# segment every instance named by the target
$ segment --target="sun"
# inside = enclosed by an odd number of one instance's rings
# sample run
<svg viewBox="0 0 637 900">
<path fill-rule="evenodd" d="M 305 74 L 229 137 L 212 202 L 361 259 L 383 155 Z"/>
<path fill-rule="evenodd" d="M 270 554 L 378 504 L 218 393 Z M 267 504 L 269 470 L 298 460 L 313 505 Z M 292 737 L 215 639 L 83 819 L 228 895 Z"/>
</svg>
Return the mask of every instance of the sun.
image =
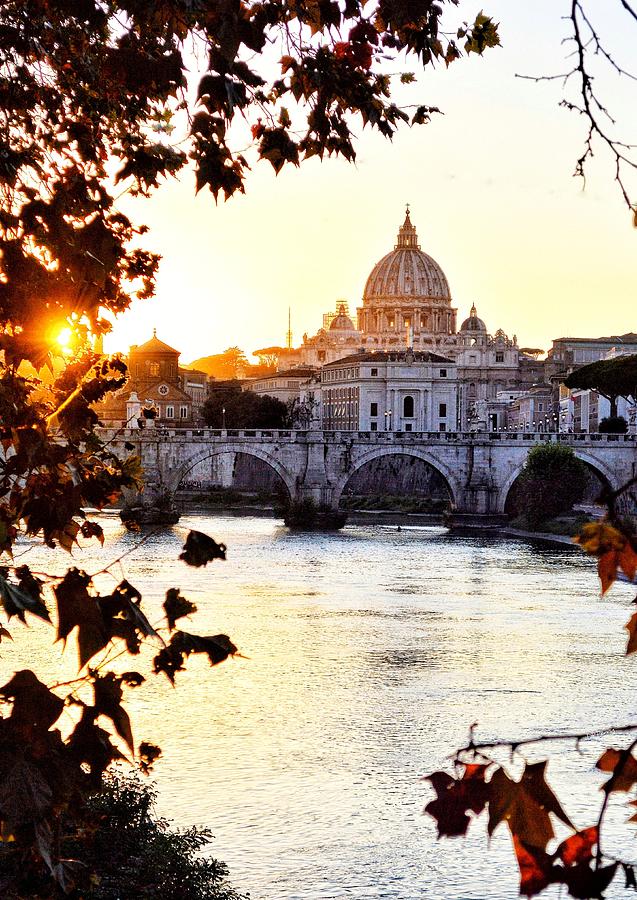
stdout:
<svg viewBox="0 0 637 900">
<path fill-rule="evenodd" d="M 63 327 L 58 333 L 55 339 L 55 342 L 64 356 L 69 356 L 74 353 L 72 345 L 73 339 L 73 330 L 69 327 Z"/>
</svg>

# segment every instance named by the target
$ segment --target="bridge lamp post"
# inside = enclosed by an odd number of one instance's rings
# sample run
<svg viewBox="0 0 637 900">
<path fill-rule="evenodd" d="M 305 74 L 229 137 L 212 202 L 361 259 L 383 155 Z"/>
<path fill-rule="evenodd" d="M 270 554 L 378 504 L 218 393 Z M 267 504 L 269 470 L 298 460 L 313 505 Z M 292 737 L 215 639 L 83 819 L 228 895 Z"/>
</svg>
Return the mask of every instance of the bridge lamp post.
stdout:
<svg viewBox="0 0 637 900">
<path fill-rule="evenodd" d="M 225 430 L 226 428 L 226 408 L 222 406 L 222 429 Z"/>
</svg>

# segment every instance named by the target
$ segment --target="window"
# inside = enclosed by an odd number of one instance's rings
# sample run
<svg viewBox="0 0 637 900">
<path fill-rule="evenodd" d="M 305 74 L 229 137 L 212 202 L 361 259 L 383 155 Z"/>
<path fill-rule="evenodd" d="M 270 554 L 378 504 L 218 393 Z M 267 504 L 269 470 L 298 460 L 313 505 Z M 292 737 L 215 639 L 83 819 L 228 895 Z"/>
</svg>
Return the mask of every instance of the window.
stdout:
<svg viewBox="0 0 637 900">
<path fill-rule="evenodd" d="M 446 378 L 447 376 L 447 369 L 440 369 L 440 377 L 442 378 Z"/>
<path fill-rule="evenodd" d="M 447 404 L 445 403 L 440 403 L 439 406 L 439 417 L 441 418 L 445 418 L 447 414 Z"/>
<path fill-rule="evenodd" d="M 378 424 L 376 421 L 372 421 L 370 425 L 370 430 L 373 431 L 377 431 L 378 429 Z"/>
<path fill-rule="evenodd" d="M 538 408 L 541 413 L 543 410 L 543 404 L 541 401 L 538 405 Z"/>
<path fill-rule="evenodd" d="M 322 362 L 325 361 L 326 357 L 326 351 L 324 350 L 319 350 L 318 353 L 318 361 Z"/>
<path fill-rule="evenodd" d="M 378 369 L 376 368 L 371 368 L 371 376 L 374 377 L 378 376 Z"/>
<path fill-rule="evenodd" d="M 158 362 L 149 362 L 149 374 L 152 376 L 159 376 L 160 372 L 160 367 Z"/>
<path fill-rule="evenodd" d="M 442 422 L 440 422 L 439 427 L 439 432 L 446 432 L 446 423 Z"/>
<path fill-rule="evenodd" d="M 406 418 L 414 418 L 414 398 L 411 396 L 405 396 L 403 403 L 403 416 Z"/>
<path fill-rule="evenodd" d="M 412 430 L 412 423 L 406 423 L 405 426 L 405 431 L 407 432 L 411 432 Z"/>
<path fill-rule="evenodd" d="M 188 407 L 183 405 L 181 406 L 180 407 L 180 419 L 184 419 L 188 417 Z"/>
<path fill-rule="evenodd" d="M 504 353 L 502 352 L 496 352 L 495 357 L 495 359 L 496 363 L 500 363 L 504 362 Z"/>
<path fill-rule="evenodd" d="M 377 416 L 378 414 L 378 403 L 376 402 L 371 402 L 370 405 L 370 416 Z"/>
<path fill-rule="evenodd" d="M 167 406 L 166 409 L 166 418 L 174 418 L 174 407 L 172 406 Z"/>
</svg>

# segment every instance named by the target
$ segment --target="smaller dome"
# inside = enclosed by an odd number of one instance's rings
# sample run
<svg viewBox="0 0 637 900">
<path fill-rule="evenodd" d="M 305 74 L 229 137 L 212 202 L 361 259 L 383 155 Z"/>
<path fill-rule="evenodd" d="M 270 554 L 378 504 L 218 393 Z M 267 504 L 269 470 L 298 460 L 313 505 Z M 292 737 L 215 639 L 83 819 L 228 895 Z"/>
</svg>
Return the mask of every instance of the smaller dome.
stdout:
<svg viewBox="0 0 637 900">
<path fill-rule="evenodd" d="M 487 329 L 485 323 L 478 317 L 476 308 L 474 303 L 471 308 L 469 317 L 462 322 L 460 329 L 461 332 L 477 332 L 486 333 Z"/>
<path fill-rule="evenodd" d="M 330 331 L 352 331 L 356 329 L 350 317 L 342 310 L 334 318 L 330 324 Z"/>
</svg>

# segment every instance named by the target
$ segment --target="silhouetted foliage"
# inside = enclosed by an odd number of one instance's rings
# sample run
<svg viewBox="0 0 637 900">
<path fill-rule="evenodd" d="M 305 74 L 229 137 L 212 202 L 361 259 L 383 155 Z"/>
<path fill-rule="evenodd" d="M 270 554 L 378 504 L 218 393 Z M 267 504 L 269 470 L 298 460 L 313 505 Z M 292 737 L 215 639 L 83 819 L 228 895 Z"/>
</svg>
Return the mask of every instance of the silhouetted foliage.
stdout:
<svg viewBox="0 0 637 900">
<path fill-rule="evenodd" d="M 441 27 L 442 5 L 411 6 L 385 0 L 372 11 L 357 0 L 342 7 L 333 2 L 243 4 L 230 0 L 197 3 L 78 0 L 12 0 L 0 9 L 0 186 L 0 550 L 9 555 L 0 572 L 0 599 L 8 621 L 36 616 L 48 623 L 55 605 L 58 641 L 77 644 L 78 678 L 49 688 L 29 668 L 18 671 L 0 690 L 7 714 L 0 720 L 1 834 L 21 861 L 20 879 L 36 879 L 41 896 L 84 889 L 92 874 L 64 857 L 63 832 L 88 836 L 92 819 L 86 796 L 98 789 L 111 761 L 134 756 L 147 771 L 160 751 L 145 741 L 137 742 L 124 703 L 128 690 L 142 690 L 146 677 L 163 673 L 172 682 L 193 654 L 204 654 L 214 666 L 238 651 L 228 635 L 203 636 L 177 629 L 177 620 L 194 612 L 194 604 L 171 587 L 166 595 L 166 620 L 152 624 L 144 613 L 141 592 L 120 575 L 110 593 L 101 592 L 93 576 L 76 566 L 56 579 L 35 573 L 9 556 L 19 533 L 41 537 L 48 546 L 71 550 L 82 538 L 103 541 L 102 529 L 83 510 L 111 505 L 125 487 L 135 492 L 143 485 L 139 458 L 119 459 L 98 439 L 93 405 L 126 384 L 126 367 L 118 357 L 103 359 L 88 348 L 93 337 L 108 332 L 111 318 L 153 292 L 158 258 L 142 246 L 144 231 L 116 206 L 114 193 L 146 194 L 190 163 L 197 186 L 227 198 L 243 189 L 251 157 L 268 161 L 275 171 L 313 156 L 338 155 L 354 159 L 352 117 L 390 137 L 402 122 L 426 122 L 434 110 L 423 105 L 408 115 L 391 98 L 391 77 L 380 71 L 392 57 L 399 71 L 406 54 L 424 65 L 484 50 L 498 43 L 497 26 L 482 13 L 451 39 Z M 284 405 L 233 391 L 235 405 L 256 404 L 237 425 L 283 424 Z M 196 566 L 223 557 L 224 546 L 203 535 L 190 535 L 181 559 Z M 110 672 L 112 659 L 125 653 L 140 659 L 135 672 Z M 192 76 L 192 42 L 205 49 L 203 71 Z M 237 347 L 224 354 L 234 376 L 245 358 Z M 143 673 L 142 645 L 155 645 L 151 671 Z M 248 120 L 254 144 L 245 153 L 242 126 Z M 70 346 L 72 361 L 60 367 L 61 345 Z M 45 383 L 30 375 L 47 367 L 53 375 Z M 189 133 L 171 135 L 185 123 Z M 2 624 L 0 638 L 13 637 Z M 64 733 L 57 724 L 64 710 Z"/>
<path fill-rule="evenodd" d="M 566 378 L 564 384 L 571 389 L 581 389 L 595 391 L 609 400 L 611 406 L 610 417 L 614 419 L 617 415 L 617 398 L 622 397 L 633 400 L 637 400 L 637 355 L 627 355 L 608 360 L 601 360 L 577 369 Z"/>
<path fill-rule="evenodd" d="M 554 443 L 545 443 L 533 447 L 528 455 L 526 463 L 518 481 L 516 497 L 519 511 L 525 518 L 532 529 L 536 529 L 543 522 L 571 509 L 573 505 L 582 499 L 586 487 L 587 477 L 586 466 L 576 456 L 570 447 Z"/>
<path fill-rule="evenodd" d="M 157 817 L 155 810 L 156 792 L 136 775 L 123 776 L 119 774 L 106 777 L 99 793 L 89 796 L 86 801 L 86 835 L 75 830 L 72 823 L 60 830 L 59 839 L 63 855 L 74 862 L 70 866 L 74 877 L 82 886 L 72 893 L 73 897 L 82 897 L 86 900 L 119 900 L 124 897 L 163 900 L 174 898 L 181 900 L 241 900 L 241 896 L 226 883 L 227 869 L 224 864 L 200 853 L 212 842 L 212 834 L 204 829 L 171 830 L 168 822 Z M 24 867 L 20 845 L 2 842 L 0 846 L 0 879 L 3 900 L 17 900 L 28 897 L 65 896 L 62 888 L 52 895 L 47 888 L 45 866 L 40 873 L 31 866 Z"/>
<path fill-rule="evenodd" d="M 305 498 L 297 501 L 281 496 L 275 509 L 276 513 L 282 517 L 285 525 L 291 528 L 301 530 L 337 530 L 343 527 L 347 520 L 347 513 L 341 510 L 335 510 L 326 505 L 317 503 L 311 498 Z"/>
<path fill-rule="evenodd" d="M 204 405 L 202 415 L 205 423 L 214 428 L 222 428 L 224 424 L 226 428 L 285 428 L 287 423 L 287 405 L 281 401 L 268 395 L 261 395 L 249 390 L 242 391 L 240 385 L 229 385 L 223 388 L 214 390 Z"/>
<path fill-rule="evenodd" d="M 608 433 L 625 434 L 628 430 L 628 424 L 626 420 L 623 416 L 611 416 L 602 419 L 599 424 L 599 433 Z"/>
<path fill-rule="evenodd" d="M 73 548 L 81 536 L 102 540 L 100 525 L 87 519 L 84 508 L 102 508 L 117 499 L 123 488 L 138 489 L 142 474 L 138 458 L 117 459 L 94 433 L 97 417 L 91 406 L 125 384 L 125 367 L 119 358 L 103 359 L 88 349 L 89 340 L 110 330 L 110 317 L 152 293 L 159 258 L 140 244 L 146 227 L 134 223 L 116 206 L 115 191 L 146 195 L 190 163 L 198 191 L 207 187 L 215 199 L 243 192 L 251 158 L 267 160 L 276 172 L 316 155 L 354 158 L 353 119 L 391 138 L 399 125 L 426 123 L 437 110 L 425 104 L 408 113 L 392 100 L 390 68 L 400 71 L 406 56 L 425 66 L 498 45 L 497 25 L 482 12 L 450 36 L 443 25 L 443 3 L 382 0 L 372 9 L 359 0 L 247 3 L 225 0 L 139 2 L 135 0 L 9 0 L 0 9 L 0 253 L 0 551 L 10 554 L 18 533 L 41 537 L 49 547 Z M 30 669 L 19 670 L 0 690 L 6 714 L 0 721 L 1 837 L 20 862 L 19 879 L 38 886 L 29 894 L 51 897 L 76 890 L 87 897 L 95 858 L 79 869 L 66 854 L 65 834 L 73 834 L 86 850 L 90 847 L 94 808 L 86 799 L 100 787 L 110 762 L 135 755 L 147 770 L 160 751 L 145 741 L 135 743 L 133 726 L 123 704 L 127 691 L 143 689 L 145 677 L 139 670 L 117 673 L 108 668 L 123 651 L 143 663 L 142 645 L 155 645 L 154 670 L 173 680 L 192 653 L 204 653 L 214 666 L 237 652 L 227 635 L 202 636 L 176 629 L 176 620 L 193 611 L 189 600 L 167 593 L 165 625 L 148 621 L 140 592 L 124 578 L 108 593 L 101 593 L 95 577 L 117 568 L 118 560 L 93 575 L 75 567 L 58 579 L 38 574 L 8 558 L 0 573 L 0 598 L 8 620 L 49 619 L 53 603 L 58 608 L 57 639 L 77 643 L 79 674 L 71 683 L 47 686 Z M 69 332 L 75 359 L 47 386 L 26 375 L 22 362 L 53 371 L 56 339 L 62 329 Z M 194 565 L 215 557 L 217 552 L 197 536 L 183 552 Z M 193 42 L 204 49 L 205 70 L 188 83 L 191 60 L 185 56 Z M 246 151 L 242 124 L 250 124 L 253 145 Z M 170 137 L 183 120 L 189 133 Z"/>
</svg>

